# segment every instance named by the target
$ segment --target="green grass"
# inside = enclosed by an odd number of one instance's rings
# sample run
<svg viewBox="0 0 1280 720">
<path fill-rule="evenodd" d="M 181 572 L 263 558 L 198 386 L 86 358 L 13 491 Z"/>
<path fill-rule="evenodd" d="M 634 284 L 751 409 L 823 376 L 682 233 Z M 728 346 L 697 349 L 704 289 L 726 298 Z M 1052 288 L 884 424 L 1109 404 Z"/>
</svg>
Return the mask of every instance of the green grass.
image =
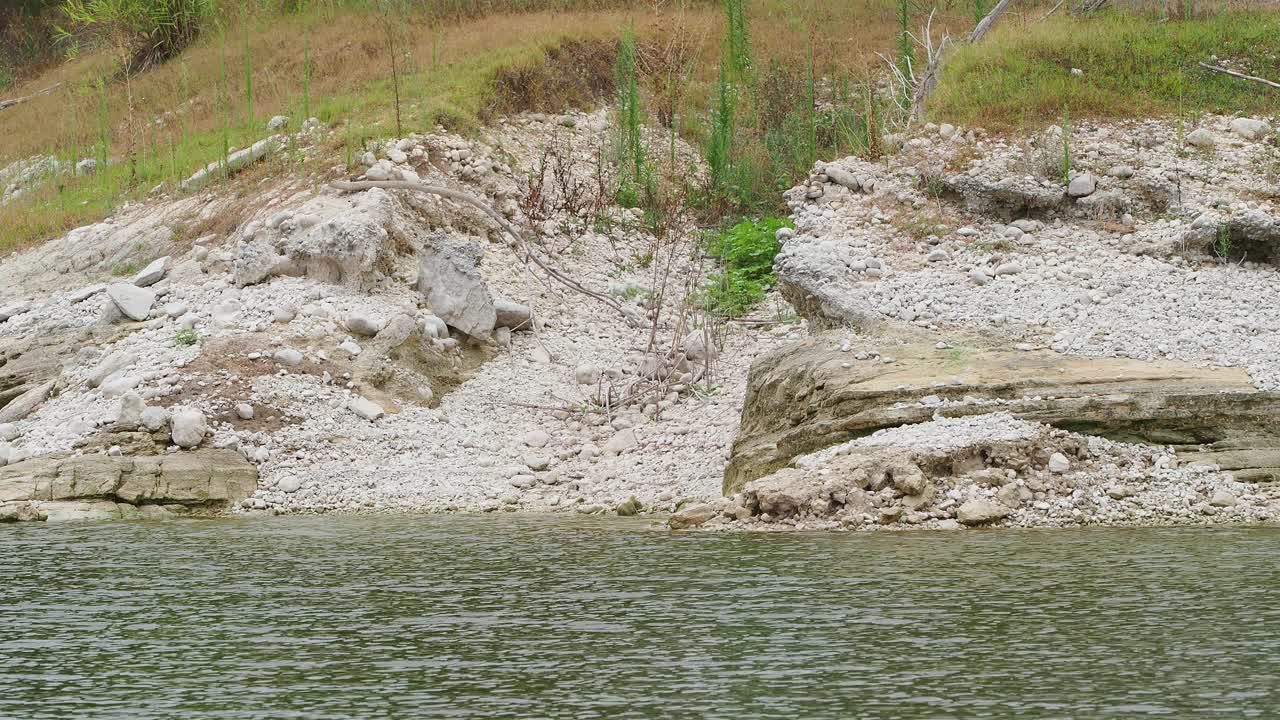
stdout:
<svg viewBox="0 0 1280 720">
<path fill-rule="evenodd" d="M 980 125 L 994 129 L 1015 129 L 1019 117 L 1040 123 L 1056 122 L 1066 100 L 1076 118 L 1127 118 L 1176 113 L 1180 98 L 1188 112 L 1272 114 L 1280 110 L 1280 94 L 1262 85 L 1215 74 L 1196 66 L 1214 55 L 1247 65 L 1255 75 L 1280 79 L 1280 55 L 1276 39 L 1280 37 L 1280 13 L 1229 13 L 1208 19 L 1159 23 L 1147 17 L 1112 14 L 1082 19 L 1057 16 L 1039 24 L 1002 24 L 979 45 L 958 45 L 944 67 L 943 77 L 929 110 L 934 120 Z M 1072 76 L 1072 67 L 1084 71 L 1080 77 Z"/>
</svg>

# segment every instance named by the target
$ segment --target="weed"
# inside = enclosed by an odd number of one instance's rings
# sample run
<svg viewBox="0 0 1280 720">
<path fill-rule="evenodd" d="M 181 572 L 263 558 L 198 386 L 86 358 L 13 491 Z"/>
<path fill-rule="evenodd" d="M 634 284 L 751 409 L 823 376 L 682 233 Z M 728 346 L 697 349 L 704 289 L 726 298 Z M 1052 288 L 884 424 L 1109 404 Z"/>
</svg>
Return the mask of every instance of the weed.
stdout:
<svg viewBox="0 0 1280 720">
<path fill-rule="evenodd" d="M 110 271 L 113 276 L 120 277 L 135 275 L 140 270 L 134 262 L 125 262 L 114 265 Z"/>
<path fill-rule="evenodd" d="M 1229 257 L 1232 249 L 1232 230 L 1230 220 L 1226 220 L 1219 225 L 1216 235 L 1213 248 L 1215 254 L 1218 258 L 1225 259 Z"/>
<path fill-rule="evenodd" d="M 193 329 L 188 329 L 178 330 L 175 336 L 175 345 L 182 347 L 194 345 L 199 341 L 199 334 Z"/>
<path fill-rule="evenodd" d="M 722 270 L 710 278 L 704 290 L 703 305 L 710 312 L 731 317 L 741 316 L 762 300 L 776 279 L 773 273 L 773 262 L 780 248 L 776 235 L 778 230 L 789 225 L 788 221 L 776 218 L 767 218 L 759 221 L 747 220 L 709 238 L 706 248 L 707 253 L 719 259 Z"/>
</svg>

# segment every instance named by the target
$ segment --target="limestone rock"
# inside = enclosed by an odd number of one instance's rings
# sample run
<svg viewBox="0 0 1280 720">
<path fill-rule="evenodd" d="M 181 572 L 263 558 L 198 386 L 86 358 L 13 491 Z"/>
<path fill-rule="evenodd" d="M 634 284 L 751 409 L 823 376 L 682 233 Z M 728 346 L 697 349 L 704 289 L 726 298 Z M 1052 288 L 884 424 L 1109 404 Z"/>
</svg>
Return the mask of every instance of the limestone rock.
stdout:
<svg viewBox="0 0 1280 720">
<path fill-rule="evenodd" d="M 960 523 L 969 526 L 978 526 L 992 523 L 1005 517 L 1011 513 L 1009 509 L 981 498 L 971 498 L 963 503 L 957 511 L 957 518 Z"/>
<path fill-rule="evenodd" d="M 439 317 L 449 326 L 473 338 L 488 340 L 497 323 L 497 311 L 488 287 L 478 269 L 481 252 L 474 244 L 457 244 L 442 240 L 435 245 L 424 249 L 420 257 L 418 287 L 435 315 Z"/>
<path fill-rule="evenodd" d="M 528 306 L 512 301 L 499 299 L 494 302 L 495 316 L 495 326 L 515 330 L 527 330 L 532 328 L 532 311 Z"/>
<path fill-rule="evenodd" d="M 711 504 L 697 504 L 683 509 L 671 516 L 668 521 L 669 528 L 677 530 L 699 527 L 720 514 L 720 508 Z"/>
<path fill-rule="evenodd" d="M 179 409 L 173 412 L 171 420 L 171 431 L 173 443 L 179 447 L 188 449 L 198 447 L 203 441 L 209 429 L 204 413 L 197 409 L 188 407 Z"/>
<path fill-rule="evenodd" d="M 366 398 L 358 396 L 350 401 L 348 406 L 351 411 L 360 417 L 371 422 L 378 420 L 384 416 L 385 412 L 380 405 Z"/>
<path fill-rule="evenodd" d="M 129 283 L 114 283 L 107 286 L 106 293 L 120 313 L 131 320 L 140 321 L 148 319 L 155 301 L 155 293 L 145 289 Z"/>
<path fill-rule="evenodd" d="M 638 445 L 638 440 L 633 429 L 628 428 L 616 433 L 605 445 L 603 449 L 605 455 L 610 456 L 618 455 Z"/>
<path fill-rule="evenodd" d="M 49 381 L 31 388 L 16 397 L 0 408 L 0 424 L 12 423 L 24 419 L 38 408 L 49 396 L 55 386 L 55 382 Z"/>
<path fill-rule="evenodd" d="M 347 319 L 346 324 L 347 329 L 354 334 L 367 337 L 372 337 L 377 335 L 385 326 L 385 320 L 371 316 L 369 313 L 362 311 L 355 311 L 350 314 Z"/>
<path fill-rule="evenodd" d="M 168 274 L 172 262 L 170 256 L 165 256 L 155 260 L 148 265 L 134 277 L 133 284 L 138 287 L 148 287 L 157 283 L 161 280 Z"/>
</svg>

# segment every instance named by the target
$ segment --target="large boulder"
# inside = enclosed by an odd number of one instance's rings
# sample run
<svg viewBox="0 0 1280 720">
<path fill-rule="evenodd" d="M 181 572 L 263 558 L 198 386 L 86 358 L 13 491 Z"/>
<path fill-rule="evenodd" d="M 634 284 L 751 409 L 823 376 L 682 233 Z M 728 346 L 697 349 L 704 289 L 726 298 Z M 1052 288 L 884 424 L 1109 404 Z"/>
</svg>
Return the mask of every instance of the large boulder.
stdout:
<svg viewBox="0 0 1280 720">
<path fill-rule="evenodd" d="M 30 388 L 0 407 L 0 424 L 11 423 L 25 418 L 37 409 L 49 396 L 55 386 L 55 381 L 48 381 Z"/>
<path fill-rule="evenodd" d="M 418 285 L 433 313 L 440 318 L 450 327 L 476 339 L 484 340 L 489 338 L 497 323 L 497 313 L 492 295 L 478 268 L 482 254 L 481 248 L 476 244 L 455 242 L 442 237 L 420 253 Z"/>
<path fill-rule="evenodd" d="M 237 285 L 244 286 L 259 283 L 275 276 L 307 276 L 323 282 L 344 285 L 360 290 L 368 290 L 381 275 L 390 274 L 395 253 L 393 235 L 404 231 L 399 204 L 389 193 L 375 189 L 370 191 L 339 197 L 325 195 L 317 197 L 290 211 L 282 211 L 266 221 L 253 220 L 243 227 L 234 250 L 233 276 Z"/>
<path fill-rule="evenodd" d="M 111 301 L 122 315 L 134 321 L 142 321 L 149 318 L 156 297 L 154 292 L 130 283 L 113 283 L 106 288 L 106 292 Z"/>
<path fill-rule="evenodd" d="M 1020 351 L 982 346 L 962 356 L 938 348 L 934 335 L 884 339 L 883 354 L 895 357 L 891 366 L 874 360 L 853 362 L 830 341 L 818 337 L 763 354 L 751 367 L 740 429 L 725 476 L 725 494 L 735 493 L 747 483 L 787 466 L 792 459 L 888 428 L 928 421 L 936 415 L 958 417 L 990 413 L 994 403 L 1014 416 L 1067 430 L 1125 441 L 1179 446 L 1185 453 L 1230 452 L 1230 463 L 1251 479 L 1280 478 L 1280 432 L 1273 419 L 1280 415 L 1280 394 L 1256 391 L 1246 370 L 1233 368 L 1201 368 L 1189 364 L 1061 355 L 1050 351 Z"/>
</svg>

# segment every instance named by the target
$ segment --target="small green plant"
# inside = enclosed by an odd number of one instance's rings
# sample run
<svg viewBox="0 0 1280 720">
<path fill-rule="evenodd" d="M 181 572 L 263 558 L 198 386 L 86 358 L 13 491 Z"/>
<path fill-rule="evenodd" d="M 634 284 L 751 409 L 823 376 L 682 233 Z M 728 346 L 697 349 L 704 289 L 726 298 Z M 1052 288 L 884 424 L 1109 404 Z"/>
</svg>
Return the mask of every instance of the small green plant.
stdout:
<svg viewBox="0 0 1280 720">
<path fill-rule="evenodd" d="M 711 312 L 732 317 L 741 316 L 762 300 L 776 280 L 773 270 L 773 262 L 780 248 L 777 233 L 781 228 L 790 226 L 788 221 L 778 218 L 766 218 L 762 220 L 747 220 L 709 238 L 706 251 L 720 260 L 723 269 L 710 278 L 704 290 L 703 306 Z"/>
<path fill-rule="evenodd" d="M 138 268 L 136 264 L 132 262 L 126 262 L 124 263 L 119 263 L 113 266 L 111 272 L 113 276 L 119 277 L 133 275 L 138 272 Z"/>
<path fill-rule="evenodd" d="M 1215 255 L 1220 258 L 1225 259 L 1230 255 L 1232 248 L 1231 223 L 1228 220 L 1221 223 L 1217 230 L 1213 248 Z"/>
<path fill-rule="evenodd" d="M 639 193 L 646 183 L 647 169 L 646 155 L 641 136 L 641 113 L 634 28 L 629 26 L 622 34 L 615 64 L 615 73 L 618 90 L 618 114 L 619 118 L 615 152 L 619 173 L 619 203 L 627 207 L 637 207 L 640 203 Z"/>
<path fill-rule="evenodd" d="M 196 331 L 188 328 L 178 331 L 175 336 L 175 345 L 182 347 L 191 346 L 195 344 L 199 341 L 199 337 Z"/>
</svg>

